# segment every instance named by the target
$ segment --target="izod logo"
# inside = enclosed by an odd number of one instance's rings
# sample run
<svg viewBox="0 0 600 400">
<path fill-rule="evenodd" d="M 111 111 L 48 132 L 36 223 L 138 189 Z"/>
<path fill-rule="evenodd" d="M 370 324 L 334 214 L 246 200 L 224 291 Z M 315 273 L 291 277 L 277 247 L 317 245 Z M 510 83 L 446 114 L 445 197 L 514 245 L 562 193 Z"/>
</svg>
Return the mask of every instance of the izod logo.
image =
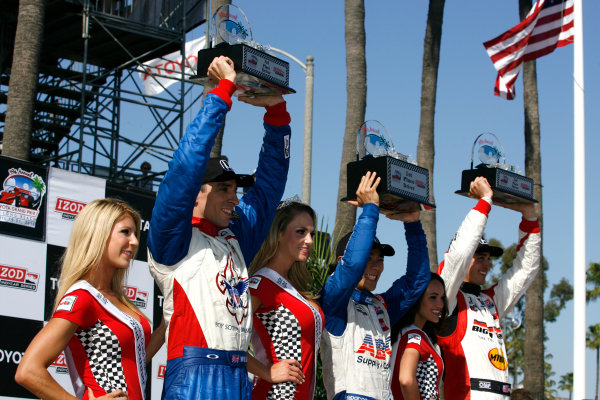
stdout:
<svg viewBox="0 0 600 400">
<path fill-rule="evenodd" d="M 498 369 L 503 371 L 507 369 L 507 362 L 505 357 L 502 353 L 498 348 L 492 348 L 488 354 L 488 357 L 493 366 L 497 368 Z"/>
<path fill-rule="evenodd" d="M 50 366 L 55 368 L 57 373 L 65 374 L 68 373 L 68 368 L 67 366 L 64 352 L 61 352 L 61 353 L 58 357 Z"/>
<path fill-rule="evenodd" d="M 147 307 L 148 296 L 148 292 L 142 291 L 136 287 L 130 286 L 124 286 L 123 288 L 125 296 L 134 304 L 138 307 L 143 308 Z"/>
<path fill-rule="evenodd" d="M 39 279 L 39 274 L 30 272 L 25 268 L 21 268 L 4 265 L 0 265 L 0 286 L 9 287 L 26 290 L 37 291 L 37 287 Z"/>
<path fill-rule="evenodd" d="M 161 364 L 158 369 L 157 378 L 159 378 L 164 379 L 166 370 L 166 365 Z"/>
<path fill-rule="evenodd" d="M 63 218 L 68 219 L 72 219 L 85 207 L 86 203 L 76 201 L 58 197 L 56 202 L 55 211 L 63 214 Z"/>
</svg>

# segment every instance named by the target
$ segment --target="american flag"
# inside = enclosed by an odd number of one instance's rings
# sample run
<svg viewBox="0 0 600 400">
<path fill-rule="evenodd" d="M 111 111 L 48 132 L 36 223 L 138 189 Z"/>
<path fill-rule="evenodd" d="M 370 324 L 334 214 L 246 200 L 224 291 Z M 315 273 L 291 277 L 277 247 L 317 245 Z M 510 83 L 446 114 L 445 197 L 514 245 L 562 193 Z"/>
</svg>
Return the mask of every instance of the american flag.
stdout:
<svg viewBox="0 0 600 400">
<path fill-rule="evenodd" d="M 498 72 L 494 91 L 494 95 L 510 100 L 514 99 L 515 94 L 514 85 L 523 62 L 530 61 L 550 53 L 557 47 L 561 47 L 572 43 L 574 30 L 573 21 L 573 0 L 538 0 L 525 19 L 519 24 L 497 37 L 493 39 L 483 43 L 495 67 Z"/>
</svg>

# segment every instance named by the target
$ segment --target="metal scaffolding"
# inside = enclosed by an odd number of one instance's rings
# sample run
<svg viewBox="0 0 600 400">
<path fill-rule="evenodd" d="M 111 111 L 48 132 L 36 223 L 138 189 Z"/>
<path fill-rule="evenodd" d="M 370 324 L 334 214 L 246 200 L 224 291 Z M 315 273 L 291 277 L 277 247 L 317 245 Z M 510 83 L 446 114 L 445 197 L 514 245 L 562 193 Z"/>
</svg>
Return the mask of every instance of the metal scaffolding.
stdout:
<svg viewBox="0 0 600 400">
<path fill-rule="evenodd" d="M 156 189 L 168 162 L 184 130 L 183 115 L 198 101 L 189 94 L 195 84 L 185 80 L 183 67 L 179 74 L 170 74 L 178 81 L 156 96 L 146 95 L 136 70 L 143 62 L 180 50 L 185 60 L 185 32 L 205 21 L 196 14 L 192 27 L 186 17 L 190 8 L 184 0 L 143 1 L 139 0 L 48 0 L 31 146 L 31 160 L 41 164 L 102 177 L 112 182 L 127 183 L 147 189 Z M 10 45 L 11 17 L 0 19 L 0 63 L 0 135 L 3 131 L 12 51 Z M 16 20 L 18 1 L 8 0 L 9 13 L 13 12 Z M 194 7 L 201 7 L 205 16 L 205 2 L 194 2 Z M 147 167 L 152 164 L 156 167 L 151 170 Z M 155 79 L 149 73 L 147 79 Z"/>
</svg>

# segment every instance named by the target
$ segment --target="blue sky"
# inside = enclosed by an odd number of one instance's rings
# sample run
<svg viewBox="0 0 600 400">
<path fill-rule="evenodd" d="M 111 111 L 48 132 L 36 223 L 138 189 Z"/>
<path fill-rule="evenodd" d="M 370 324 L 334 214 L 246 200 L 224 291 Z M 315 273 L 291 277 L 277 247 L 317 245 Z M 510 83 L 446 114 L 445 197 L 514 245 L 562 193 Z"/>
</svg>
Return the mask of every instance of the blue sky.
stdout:
<svg viewBox="0 0 600 400">
<path fill-rule="evenodd" d="M 440 260 L 451 238 L 474 201 L 454 194 L 459 187 L 461 170 L 469 168 L 471 147 L 476 135 L 490 131 L 500 138 L 506 153 L 506 161 L 524 170 L 524 125 L 521 76 L 516 83 L 516 100 L 507 101 L 492 95 L 496 74 L 482 44 L 518 23 L 518 0 L 463 0 L 446 2 L 442 39 L 435 122 L 435 164 L 433 177 L 437 217 L 438 256 Z M 343 1 L 240 0 L 234 2 L 248 15 L 256 41 L 284 50 L 305 62 L 307 54 L 315 57 L 315 69 L 311 206 L 333 226 L 346 110 L 346 85 Z M 422 53 L 428 1 L 366 1 L 367 103 L 366 120 L 375 119 L 386 125 L 397 151 L 415 157 L 419 126 Z M 568 45 L 537 61 L 541 132 L 544 221 L 544 255 L 549 261 L 548 279 L 550 286 L 564 277 L 573 282 L 573 47 Z M 600 2 L 583 0 L 586 105 L 587 262 L 600 262 L 598 219 L 599 210 L 594 201 L 599 195 L 599 162 L 592 151 L 599 148 L 600 110 L 599 79 L 600 56 L 595 41 L 600 35 L 597 22 L 600 16 Z M 262 132 L 260 123 L 263 111 L 235 101 L 228 117 L 223 149 L 237 172 L 251 172 L 256 165 Z M 304 106 L 304 72 L 290 59 L 291 85 L 298 93 L 286 96 L 292 120 L 292 163 L 284 198 L 301 194 Z M 572 301 L 556 323 L 546 325 L 547 351 L 553 354 L 554 381 L 572 370 Z M 398 223 L 381 218 L 378 230 L 379 239 L 396 247 L 396 256 L 386 260 L 386 268 L 378 288 L 386 290 L 394 279 L 404 273 L 406 249 L 403 227 Z M 486 236 L 498 239 L 506 246 L 516 242 L 519 214 L 495 206 L 490 216 Z M 594 352 L 587 350 L 586 398 L 594 396 Z M 596 303 L 587 307 L 587 325 L 600 322 L 600 306 Z M 139 122 L 123 116 L 123 129 L 135 127 Z M 203 36 L 204 26 L 190 32 L 190 38 Z M 186 125 L 194 117 L 199 107 L 194 107 L 185 117 Z M 197 97 L 202 91 L 198 86 L 192 93 Z"/>
</svg>

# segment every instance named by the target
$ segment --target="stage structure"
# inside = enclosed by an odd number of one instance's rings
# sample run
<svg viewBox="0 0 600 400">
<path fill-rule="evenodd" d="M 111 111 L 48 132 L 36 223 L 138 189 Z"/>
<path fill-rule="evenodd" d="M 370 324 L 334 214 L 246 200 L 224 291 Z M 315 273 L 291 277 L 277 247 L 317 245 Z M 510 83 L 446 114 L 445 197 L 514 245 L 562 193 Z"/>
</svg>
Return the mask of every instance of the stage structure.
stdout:
<svg viewBox="0 0 600 400">
<path fill-rule="evenodd" d="M 183 116 L 201 96 L 193 98 L 190 92 L 195 85 L 184 79 L 183 67 L 172 62 L 145 75 L 144 79 L 153 79 L 157 75 L 168 75 L 178 81 L 157 95 L 146 95 L 136 70 L 143 62 L 161 57 L 173 52 L 182 51 L 182 60 L 187 60 L 185 52 L 185 34 L 206 20 L 206 1 L 175 0 L 47 0 L 37 99 L 35 105 L 30 160 L 37 164 L 100 177 L 115 183 L 126 183 L 152 190 L 156 189 L 166 169 L 166 165 L 185 129 Z M 0 141 L 3 132 L 18 10 L 18 0 L 2 0 L 3 10 L 0 19 Z"/>
</svg>

